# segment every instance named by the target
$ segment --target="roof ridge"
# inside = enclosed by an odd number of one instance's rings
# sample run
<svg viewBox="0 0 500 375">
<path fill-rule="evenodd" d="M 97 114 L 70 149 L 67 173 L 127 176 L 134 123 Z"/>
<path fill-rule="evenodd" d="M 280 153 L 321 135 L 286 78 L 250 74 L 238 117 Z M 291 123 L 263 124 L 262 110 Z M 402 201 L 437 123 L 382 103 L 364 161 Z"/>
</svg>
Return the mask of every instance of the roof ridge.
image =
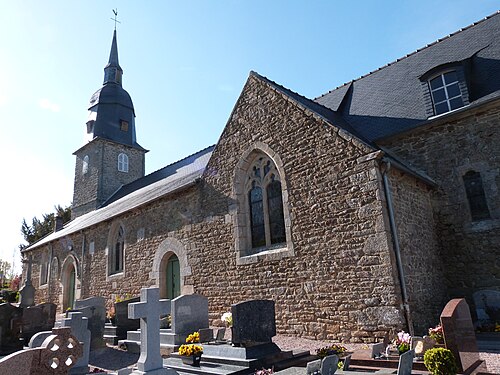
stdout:
<svg viewBox="0 0 500 375">
<path fill-rule="evenodd" d="M 196 155 L 205 151 L 209 149 L 210 148 L 217 146 L 215 144 L 206 147 L 198 151 L 186 156 L 183 158 L 171 163 L 152 172 L 151 172 L 143 177 L 145 177 L 149 176 L 162 170 L 172 166 L 185 160 Z M 130 184 L 134 182 L 134 181 L 130 183 Z"/>
<path fill-rule="evenodd" d="M 500 10 L 497 11 L 473 23 L 447 35 L 432 42 L 399 58 L 380 67 L 376 69 L 349 81 L 344 83 L 311 100 L 315 101 L 345 86 L 368 76 L 383 69 L 409 57 L 417 53 L 438 43 L 448 39 L 453 36 L 457 34 L 473 27 L 495 16 L 500 14 Z"/>
</svg>

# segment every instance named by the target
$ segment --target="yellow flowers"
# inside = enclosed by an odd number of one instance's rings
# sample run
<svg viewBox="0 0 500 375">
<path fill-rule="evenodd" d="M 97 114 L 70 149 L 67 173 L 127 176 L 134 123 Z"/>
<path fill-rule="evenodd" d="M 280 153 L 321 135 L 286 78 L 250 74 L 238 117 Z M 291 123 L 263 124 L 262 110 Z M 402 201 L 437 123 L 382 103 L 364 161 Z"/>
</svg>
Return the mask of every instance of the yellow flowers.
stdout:
<svg viewBox="0 0 500 375">
<path fill-rule="evenodd" d="M 186 343 L 195 343 L 199 342 L 199 332 L 195 332 L 189 335 L 188 336 L 186 340 Z"/>
<path fill-rule="evenodd" d="M 194 356 L 201 355 L 203 352 L 203 347 L 200 345 L 193 344 L 199 342 L 199 332 L 195 332 L 191 334 L 186 338 L 186 344 L 180 345 L 178 353 L 182 356 Z"/>
<path fill-rule="evenodd" d="M 179 355 L 185 356 L 189 356 L 198 355 L 203 353 L 203 348 L 201 345 L 191 344 L 184 344 L 179 347 Z"/>
</svg>

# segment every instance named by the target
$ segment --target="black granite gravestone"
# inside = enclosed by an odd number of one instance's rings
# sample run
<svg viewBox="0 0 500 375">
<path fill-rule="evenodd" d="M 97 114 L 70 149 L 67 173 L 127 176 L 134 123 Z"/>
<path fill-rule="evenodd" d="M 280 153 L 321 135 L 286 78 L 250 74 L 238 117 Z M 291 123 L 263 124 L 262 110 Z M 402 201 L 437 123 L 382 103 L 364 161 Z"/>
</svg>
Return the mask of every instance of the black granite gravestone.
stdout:
<svg viewBox="0 0 500 375">
<path fill-rule="evenodd" d="M 275 303 L 271 300 L 251 300 L 232 305 L 231 309 L 233 321 L 232 334 L 232 342 L 236 344 L 251 345 L 259 343 L 267 343 L 272 341 L 272 337 L 276 335 L 275 308 Z"/>
</svg>

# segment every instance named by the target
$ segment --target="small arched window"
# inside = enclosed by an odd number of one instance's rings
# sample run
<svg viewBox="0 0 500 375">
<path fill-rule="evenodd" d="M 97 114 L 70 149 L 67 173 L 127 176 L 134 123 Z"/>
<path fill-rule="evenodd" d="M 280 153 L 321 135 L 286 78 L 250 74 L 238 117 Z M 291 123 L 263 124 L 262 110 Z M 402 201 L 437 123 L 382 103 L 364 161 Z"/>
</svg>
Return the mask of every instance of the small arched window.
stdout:
<svg viewBox="0 0 500 375">
<path fill-rule="evenodd" d="M 111 274 L 118 273 L 123 271 L 124 247 L 125 241 L 124 234 L 124 230 L 122 226 L 120 226 L 117 232 L 113 247 L 111 252 L 110 267 Z"/>
<path fill-rule="evenodd" d="M 127 154 L 121 153 L 118 155 L 118 171 L 123 172 L 128 172 L 129 168 L 129 162 Z"/>
<path fill-rule="evenodd" d="M 283 209 L 282 190 L 279 174 L 270 158 L 263 156 L 258 156 L 253 162 L 249 172 L 247 183 L 249 214 L 251 245 L 253 249 L 257 248 L 266 247 L 286 242 L 285 226 Z"/>
<path fill-rule="evenodd" d="M 478 221 L 488 219 L 490 218 L 490 213 L 488 207 L 480 173 L 475 171 L 468 171 L 463 177 L 464 185 L 469 205 L 471 217 L 472 221 Z"/>
<path fill-rule="evenodd" d="M 47 284 L 48 280 L 48 257 L 47 253 L 44 253 L 41 258 L 40 265 L 40 285 L 44 285 Z"/>
<path fill-rule="evenodd" d="M 89 160 L 89 156 L 87 155 L 85 155 L 83 159 L 82 168 L 82 174 L 84 175 L 88 173 Z"/>
</svg>

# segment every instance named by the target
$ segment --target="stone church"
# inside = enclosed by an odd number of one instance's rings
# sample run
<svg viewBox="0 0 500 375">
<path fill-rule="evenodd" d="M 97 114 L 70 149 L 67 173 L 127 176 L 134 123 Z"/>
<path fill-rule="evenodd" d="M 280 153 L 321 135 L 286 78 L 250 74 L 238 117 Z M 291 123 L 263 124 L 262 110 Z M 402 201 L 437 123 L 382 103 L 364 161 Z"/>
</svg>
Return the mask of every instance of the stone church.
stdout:
<svg viewBox="0 0 500 375">
<path fill-rule="evenodd" d="M 77 299 L 103 295 L 111 306 L 115 299 L 138 294 L 141 287 L 158 286 L 163 298 L 173 298 L 181 294 L 198 293 L 208 297 L 211 318 L 217 318 L 235 302 L 262 298 L 275 300 L 278 333 L 347 342 L 370 341 L 401 329 L 420 335 L 438 322 L 440 312 L 449 298 L 466 297 L 472 307 L 471 293 L 483 289 L 500 289 L 500 12 L 311 100 L 252 71 L 216 144 L 145 176 L 145 149 L 137 141 L 133 102 L 123 86 L 115 32 L 102 86 L 90 99 L 86 129 L 89 141 L 74 152 L 76 158 L 72 220 L 64 226 L 57 223 L 54 232 L 24 250 L 23 256 L 33 258 L 32 275 L 37 301 L 55 302 L 64 311 Z"/>
</svg>

